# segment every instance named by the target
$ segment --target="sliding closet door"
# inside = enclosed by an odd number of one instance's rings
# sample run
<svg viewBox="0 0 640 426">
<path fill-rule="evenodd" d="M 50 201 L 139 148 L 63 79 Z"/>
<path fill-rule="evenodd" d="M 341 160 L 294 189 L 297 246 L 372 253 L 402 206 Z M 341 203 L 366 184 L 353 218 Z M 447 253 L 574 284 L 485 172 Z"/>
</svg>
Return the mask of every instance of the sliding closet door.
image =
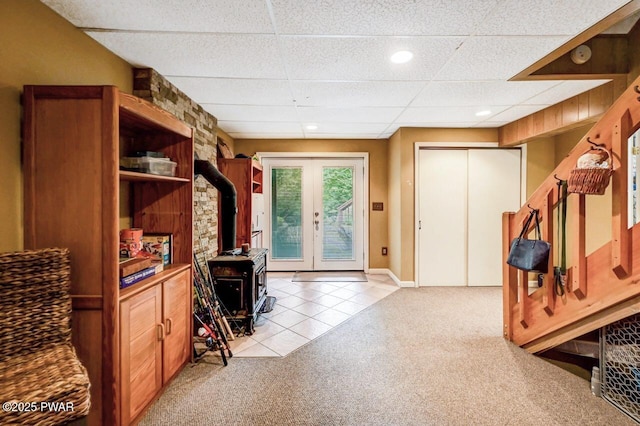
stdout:
<svg viewBox="0 0 640 426">
<path fill-rule="evenodd" d="M 521 172 L 520 149 L 495 149 L 420 149 L 419 154 L 418 179 L 418 221 L 418 286 L 499 286 L 502 281 L 502 214 L 506 211 L 517 211 L 520 206 Z"/>
<path fill-rule="evenodd" d="M 420 236 L 419 247 L 420 253 L 419 286 L 465 286 L 467 281 L 467 218 L 467 150 L 432 150 L 420 150 L 419 172 L 420 192 Z"/>
<path fill-rule="evenodd" d="M 520 208 L 521 170 L 519 149 L 469 149 L 468 154 L 468 207 L 468 286 L 499 286 L 502 282 L 502 213 L 508 211 L 516 211 Z"/>
</svg>

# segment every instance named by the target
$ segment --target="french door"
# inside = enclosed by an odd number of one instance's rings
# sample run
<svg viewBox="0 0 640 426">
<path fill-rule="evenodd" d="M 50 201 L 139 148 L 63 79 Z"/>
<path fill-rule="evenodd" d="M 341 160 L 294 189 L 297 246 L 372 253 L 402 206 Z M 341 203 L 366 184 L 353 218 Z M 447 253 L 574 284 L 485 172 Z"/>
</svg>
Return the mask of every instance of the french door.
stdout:
<svg viewBox="0 0 640 426">
<path fill-rule="evenodd" d="M 266 178 L 265 195 L 265 241 L 268 248 L 268 269 L 274 271 L 362 270 L 364 265 L 364 237 L 363 158 L 273 158 L 267 157 L 262 160 Z"/>
</svg>

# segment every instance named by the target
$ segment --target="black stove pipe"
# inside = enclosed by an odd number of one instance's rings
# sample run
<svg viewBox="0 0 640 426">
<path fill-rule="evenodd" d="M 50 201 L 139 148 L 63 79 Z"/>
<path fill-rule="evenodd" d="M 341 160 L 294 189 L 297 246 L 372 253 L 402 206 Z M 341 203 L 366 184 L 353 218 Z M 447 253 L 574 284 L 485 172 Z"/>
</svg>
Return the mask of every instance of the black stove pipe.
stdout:
<svg viewBox="0 0 640 426">
<path fill-rule="evenodd" d="M 230 251 L 236 248 L 236 226 L 237 204 L 237 193 L 235 187 L 232 182 L 228 179 L 210 162 L 205 160 L 194 159 L 194 172 L 196 176 L 201 175 L 220 192 L 220 214 L 223 227 L 221 228 L 222 252 L 226 251 Z"/>
</svg>

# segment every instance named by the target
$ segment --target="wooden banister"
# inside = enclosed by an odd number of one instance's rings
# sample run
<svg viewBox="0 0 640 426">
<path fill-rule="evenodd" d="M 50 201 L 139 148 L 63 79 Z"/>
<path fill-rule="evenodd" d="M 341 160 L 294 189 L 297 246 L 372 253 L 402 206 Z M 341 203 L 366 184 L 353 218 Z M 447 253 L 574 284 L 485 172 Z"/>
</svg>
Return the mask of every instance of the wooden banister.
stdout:
<svg viewBox="0 0 640 426">
<path fill-rule="evenodd" d="M 628 230 L 628 165 L 627 142 L 630 135 L 640 127 L 640 76 L 621 96 L 536 190 L 517 213 L 503 213 L 503 256 L 506 261 L 511 240 L 517 236 L 531 208 L 539 209 L 542 227 L 542 238 L 551 243 L 549 270 L 544 276 L 542 287 L 529 294 L 528 273 L 516 270 L 505 263 L 503 267 L 503 291 L 504 337 L 519 345 L 539 351 L 561 343 L 563 338 L 572 339 L 577 329 L 586 332 L 602 327 L 603 318 L 617 317 L 613 312 L 627 300 L 640 297 L 640 286 L 629 286 L 640 281 L 640 255 L 634 259 L 633 253 L 640 249 L 640 225 Z M 585 195 L 569 193 L 567 223 L 572 231 L 567 233 L 572 249 L 567 272 L 567 288 L 560 304 L 554 288 L 553 266 L 554 262 L 554 214 L 558 194 L 557 179 L 567 180 L 581 155 L 591 148 L 589 140 L 604 146 L 611 151 L 614 171 L 611 182 L 612 200 L 612 240 L 588 256 L 585 255 L 586 216 Z M 608 315 L 595 315 L 605 311 Z M 579 329 L 571 326 L 580 323 Z"/>
</svg>

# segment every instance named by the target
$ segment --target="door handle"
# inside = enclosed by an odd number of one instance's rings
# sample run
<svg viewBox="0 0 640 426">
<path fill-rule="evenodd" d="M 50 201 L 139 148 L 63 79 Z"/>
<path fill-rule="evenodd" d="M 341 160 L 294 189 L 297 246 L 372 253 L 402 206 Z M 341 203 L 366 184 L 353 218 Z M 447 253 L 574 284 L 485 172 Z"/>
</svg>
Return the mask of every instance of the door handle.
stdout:
<svg viewBox="0 0 640 426">
<path fill-rule="evenodd" d="M 158 323 L 157 326 L 157 332 L 158 336 L 157 337 L 159 341 L 163 341 L 165 338 L 165 327 L 163 323 Z"/>
</svg>

